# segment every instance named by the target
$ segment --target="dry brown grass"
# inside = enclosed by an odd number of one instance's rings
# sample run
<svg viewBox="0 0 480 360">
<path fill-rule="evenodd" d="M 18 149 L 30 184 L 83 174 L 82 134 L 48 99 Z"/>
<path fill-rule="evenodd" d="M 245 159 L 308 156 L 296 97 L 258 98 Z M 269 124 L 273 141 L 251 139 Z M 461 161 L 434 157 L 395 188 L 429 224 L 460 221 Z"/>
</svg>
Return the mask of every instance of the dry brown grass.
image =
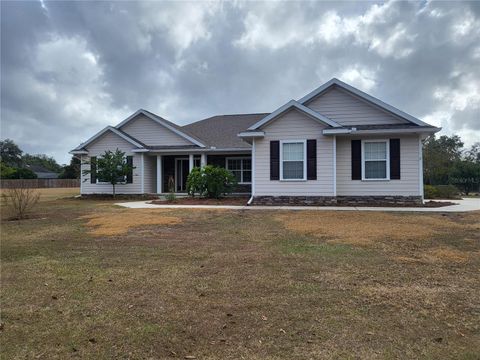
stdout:
<svg viewBox="0 0 480 360">
<path fill-rule="evenodd" d="M 327 238 L 327 242 L 348 244 L 359 246 L 367 246 L 382 240 L 408 240 L 427 239 L 447 229 L 451 231 L 456 229 L 475 228 L 479 227 L 478 223 L 466 224 L 460 224 L 450 219 L 440 217 L 436 215 L 431 216 L 427 215 L 404 214 L 400 215 L 396 214 L 376 212 L 297 212 L 277 216 L 278 220 L 282 222 L 287 229 L 293 231 L 322 238 Z"/>
<path fill-rule="evenodd" d="M 443 261 L 447 262 L 460 263 L 468 261 L 470 254 L 467 252 L 454 249 L 450 248 L 443 247 L 441 248 L 434 249 L 429 252 L 425 254 L 425 257 L 434 261 Z"/>
<path fill-rule="evenodd" d="M 477 359 L 480 352 L 480 280 L 480 249 L 479 214 L 397 214 L 263 211 L 120 209 L 110 201 L 65 199 L 38 203 L 39 218 L 2 222 L 1 260 L 2 272 L 0 349 L 2 359 L 125 359 L 159 359 L 195 357 L 201 359 Z M 279 224 L 304 216 L 310 232 L 290 231 Z M 349 242 L 355 241 L 355 230 L 364 246 L 328 243 L 341 241 L 344 235 Z M 90 230 L 105 232 L 103 237 L 89 235 Z M 335 226 L 337 231 L 317 227 L 320 220 L 325 227 Z M 381 226 L 384 232 L 375 231 L 372 226 Z M 396 257 L 407 261 L 391 261 Z"/>
<path fill-rule="evenodd" d="M 179 224 L 182 220 L 178 217 L 172 216 L 167 216 L 168 211 L 157 210 L 137 209 L 139 210 L 134 210 L 112 213 L 97 213 L 84 216 L 82 218 L 88 219 L 86 226 L 91 227 L 89 233 L 95 236 L 110 236 L 125 234 L 129 229 L 142 227 L 148 225 L 172 225 Z"/>
</svg>

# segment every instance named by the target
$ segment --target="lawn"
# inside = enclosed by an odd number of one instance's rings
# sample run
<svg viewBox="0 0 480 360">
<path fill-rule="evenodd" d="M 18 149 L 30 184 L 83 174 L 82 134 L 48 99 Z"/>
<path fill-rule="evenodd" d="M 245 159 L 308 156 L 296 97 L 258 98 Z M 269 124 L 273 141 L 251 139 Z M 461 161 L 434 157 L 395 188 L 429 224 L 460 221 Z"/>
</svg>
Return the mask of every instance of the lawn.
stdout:
<svg viewBox="0 0 480 360">
<path fill-rule="evenodd" d="M 153 359 L 172 358 L 221 359 L 271 359 L 342 358 L 383 359 L 404 358 L 449 359 L 478 359 L 480 355 L 480 213 L 456 214 L 427 214 L 355 212 L 318 212 L 124 209 L 115 206 L 112 201 L 57 199 L 73 192 L 69 190 L 56 195 L 45 193 L 32 218 L 20 221 L 1 221 L 1 359 L 57 359 L 80 358 L 103 359 Z"/>
</svg>

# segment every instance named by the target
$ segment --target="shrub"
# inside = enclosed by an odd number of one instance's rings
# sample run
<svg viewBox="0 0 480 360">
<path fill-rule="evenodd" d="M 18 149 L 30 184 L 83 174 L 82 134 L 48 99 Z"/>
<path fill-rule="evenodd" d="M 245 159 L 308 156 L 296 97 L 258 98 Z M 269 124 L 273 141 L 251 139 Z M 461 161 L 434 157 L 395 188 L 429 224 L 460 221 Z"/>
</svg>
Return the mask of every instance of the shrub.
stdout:
<svg viewBox="0 0 480 360">
<path fill-rule="evenodd" d="M 438 198 L 438 191 L 436 187 L 437 186 L 429 185 L 424 185 L 424 197 L 427 199 L 434 199 Z"/>
<path fill-rule="evenodd" d="M 7 165 L 2 162 L 0 162 L 0 178 L 3 179 L 10 179 L 15 174 L 16 170 L 15 168 L 7 166 Z"/>
<path fill-rule="evenodd" d="M 31 170 L 27 168 L 18 168 L 12 176 L 13 179 L 36 179 L 37 177 L 36 173 Z"/>
<path fill-rule="evenodd" d="M 460 198 L 459 194 L 459 190 L 453 185 L 424 185 L 424 195 L 426 199 L 458 199 Z"/>
<path fill-rule="evenodd" d="M 204 194 L 205 190 L 205 186 L 206 180 L 204 176 L 204 171 L 203 173 L 202 168 L 196 167 L 195 166 L 190 172 L 188 176 L 186 185 L 187 187 L 188 194 L 194 197 L 196 193 L 201 195 Z"/>
<path fill-rule="evenodd" d="M 9 210 L 11 214 L 13 219 L 21 219 L 25 218 L 28 213 L 37 203 L 39 199 L 40 195 L 36 190 L 28 187 L 28 183 L 19 179 L 14 188 L 5 189 L 2 195 L 4 202 Z"/>
<path fill-rule="evenodd" d="M 210 165 L 208 165 L 201 168 L 193 168 L 187 179 L 187 189 L 189 194 L 193 197 L 196 193 L 202 196 L 212 198 L 219 198 L 224 195 L 232 192 L 237 182 L 233 174 L 229 171 L 223 168 Z"/>
<path fill-rule="evenodd" d="M 0 163 L 0 177 L 3 179 L 36 179 L 37 175 L 31 170 L 27 168 L 13 168 L 6 165 L 4 163 Z"/>
</svg>

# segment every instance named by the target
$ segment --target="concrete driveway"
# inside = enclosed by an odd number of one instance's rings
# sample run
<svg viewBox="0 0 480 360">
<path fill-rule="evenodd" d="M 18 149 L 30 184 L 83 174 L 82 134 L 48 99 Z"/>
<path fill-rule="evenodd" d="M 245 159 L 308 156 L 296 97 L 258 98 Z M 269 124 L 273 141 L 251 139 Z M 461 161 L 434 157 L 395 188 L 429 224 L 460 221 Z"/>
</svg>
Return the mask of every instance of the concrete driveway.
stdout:
<svg viewBox="0 0 480 360">
<path fill-rule="evenodd" d="M 463 212 L 480 210 L 480 198 L 465 198 L 461 200 L 437 200 L 440 201 L 454 202 L 456 204 L 437 208 L 425 207 L 351 207 L 329 206 L 316 207 L 314 206 L 245 206 L 223 205 L 179 205 L 167 204 L 163 205 L 151 204 L 151 200 L 145 201 L 140 201 L 116 203 L 119 206 L 136 209 L 146 208 L 155 209 L 220 209 L 243 210 L 297 210 L 320 211 L 330 211 L 334 210 L 343 211 L 380 211 L 403 212 Z"/>
</svg>

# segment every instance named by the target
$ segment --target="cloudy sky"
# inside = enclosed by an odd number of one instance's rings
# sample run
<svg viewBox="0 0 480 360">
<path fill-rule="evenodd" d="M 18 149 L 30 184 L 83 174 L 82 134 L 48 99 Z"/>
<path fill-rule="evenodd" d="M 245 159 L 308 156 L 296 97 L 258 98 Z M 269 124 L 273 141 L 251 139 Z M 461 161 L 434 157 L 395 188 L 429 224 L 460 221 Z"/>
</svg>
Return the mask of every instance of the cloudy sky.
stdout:
<svg viewBox="0 0 480 360">
<path fill-rule="evenodd" d="M 480 3 L 418 2 L 339 2 L 142 2 L 64 2 L 35 1 L 11 2 L 1 1 L 1 138 L 11 138 L 29 153 L 47 153 L 63 163 L 69 160 L 68 151 L 108 124 L 114 125 L 139 108 L 144 108 L 179 124 L 183 124 L 218 114 L 261 112 L 272 111 L 292 98 L 297 99 L 333 77 L 337 77 L 423 120 L 442 127 L 445 134 L 459 134 L 468 145 L 480 140 Z"/>
</svg>

